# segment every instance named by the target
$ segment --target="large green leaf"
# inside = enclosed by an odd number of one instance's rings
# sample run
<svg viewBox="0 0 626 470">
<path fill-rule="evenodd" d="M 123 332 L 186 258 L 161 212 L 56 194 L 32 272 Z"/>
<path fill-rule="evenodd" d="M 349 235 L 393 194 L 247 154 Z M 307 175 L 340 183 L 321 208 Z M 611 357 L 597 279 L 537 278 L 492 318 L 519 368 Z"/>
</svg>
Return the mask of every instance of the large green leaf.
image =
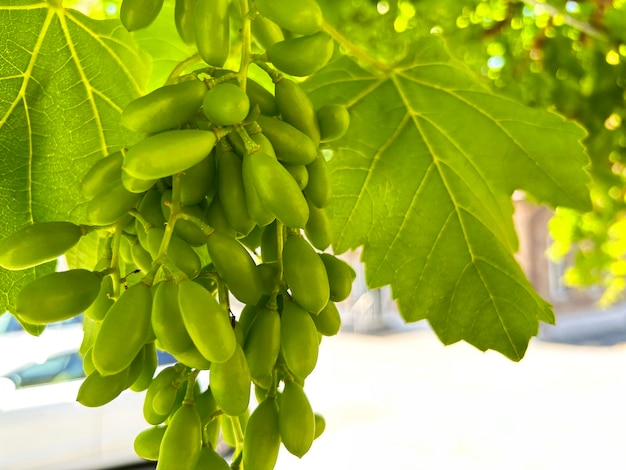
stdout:
<svg viewBox="0 0 626 470">
<path fill-rule="evenodd" d="M 117 20 L 98 21 L 90 19 L 79 12 L 55 7 L 56 2 L 45 3 L 28 0 L 0 1 L 0 103 L 0 205 L 2 212 L 0 219 L 0 238 L 24 225 L 45 220 L 80 220 L 82 199 L 76 184 L 95 160 L 132 141 L 133 137 L 118 125 L 122 107 L 141 92 L 149 68 L 134 51 L 130 37 Z M 16 293 L 24 283 L 43 273 L 54 269 L 54 263 L 39 268 L 16 272 L 0 271 L 0 312 L 12 307 Z"/>
<path fill-rule="evenodd" d="M 416 55 L 389 70 L 367 72 L 347 57 L 333 63 L 305 84 L 317 106 L 336 99 L 348 105 L 352 124 L 347 135 L 337 143 L 331 163 L 334 197 L 329 209 L 333 220 L 335 252 L 342 252 L 362 245 L 368 285 L 377 287 L 390 284 L 404 319 L 410 322 L 427 318 L 444 344 L 465 340 L 482 350 L 494 349 L 517 361 L 523 357 L 530 337 L 537 334 L 539 321 L 554 322 L 551 307 L 537 295 L 513 257 L 518 245 L 512 220 L 512 192 L 518 188 L 553 206 L 588 208 L 586 185 L 589 179 L 583 168 L 589 162 L 579 141 L 586 135 L 580 127 L 555 114 L 526 107 L 485 90 L 459 63 L 453 60 L 438 37 L 428 37 L 415 45 Z"/>
</svg>

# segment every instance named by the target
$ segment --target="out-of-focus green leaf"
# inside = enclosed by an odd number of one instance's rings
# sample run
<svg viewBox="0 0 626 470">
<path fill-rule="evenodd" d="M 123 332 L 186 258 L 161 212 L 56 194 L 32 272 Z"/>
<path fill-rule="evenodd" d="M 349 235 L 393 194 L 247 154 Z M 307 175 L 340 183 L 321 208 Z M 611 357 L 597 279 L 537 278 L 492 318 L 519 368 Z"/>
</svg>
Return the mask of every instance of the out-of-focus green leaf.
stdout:
<svg viewBox="0 0 626 470">
<path fill-rule="evenodd" d="M 334 180 L 334 198 L 329 209 L 334 225 L 334 250 L 340 252 L 362 245 L 368 283 L 372 288 L 390 284 L 404 319 L 410 322 L 426 318 L 446 345 L 463 339 L 482 350 L 494 349 L 517 361 L 523 357 L 530 337 L 538 332 L 538 321 L 553 322 L 551 307 L 536 294 L 513 257 L 517 244 L 512 219 L 511 193 L 518 188 L 553 206 L 569 206 L 583 211 L 589 207 L 586 187 L 588 177 L 583 168 L 589 163 L 580 141 L 586 135 L 583 129 L 555 114 L 526 107 L 488 91 L 475 81 L 461 65 L 452 59 L 439 38 L 428 37 L 413 46 L 417 53 L 395 68 L 377 74 L 366 71 L 347 58 L 334 62 L 305 84 L 317 106 L 336 99 L 348 105 L 351 117 L 350 131 L 336 144 L 330 165 Z"/>
</svg>

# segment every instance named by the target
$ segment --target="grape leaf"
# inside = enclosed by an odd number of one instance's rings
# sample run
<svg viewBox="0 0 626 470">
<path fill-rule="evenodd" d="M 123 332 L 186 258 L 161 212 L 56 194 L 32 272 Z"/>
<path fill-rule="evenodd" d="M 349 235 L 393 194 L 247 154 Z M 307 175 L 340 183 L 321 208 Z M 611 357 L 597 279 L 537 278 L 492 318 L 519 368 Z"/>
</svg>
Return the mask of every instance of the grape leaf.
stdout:
<svg viewBox="0 0 626 470">
<path fill-rule="evenodd" d="M 29 0 L 0 1 L 0 95 L 4 98 L 0 103 L 0 204 L 2 212 L 0 219 L 0 238 L 29 223 L 51 220 L 80 220 L 80 204 L 85 202 L 78 192 L 78 182 L 94 161 L 113 150 L 132 142 L 135 137 L 118 125 L 121 110 L 126 103 L 141 93 L 149 68 L 133 48 L 130 36 L 117 20 L 95 21 L 76 11 L 54 6 L 61 2 L 45 3 Z M 0 269 L 0 312 L 13 308 L 15 296 L 21 286 L 35 277 L 54 270 L 54 262 L 38 268 L 15 272 Z"/>
<path fill-rule="evenodd" d="M 555 114 L 527 107 L 490 92 L 468 73 L 463 65 L 452 59 L 439 37 L 427 37 L 415 45 L 416 55 L 387 70 L 366 71 L 347 57 L 332 63 L 304 84 L 317 107 L 336 99 L 348 106 L 352 123 L 346 136 L 333 145 L 334 155 L 329 164 L 333 177 L 334 196 L 329 209 L 333 222 L 333 249 L 339 253 L 363 245 L 362 255 L 369 287 L 389 285 L 406 322 L 427 319 L 444 344 L 465 340 L 482 350 L 493 349 L 516 361 L 523 357 L 530 337 L 537 334 L 539 321 L 554 322 L 551 306 L 537 295 L 513 257 L 518 245 L 512 219 L 511 193 L 518 188 L 551 205 L 588 209 L 585 165 L 589 162 L 580 143 L 585 130 Z"/>
</svg>

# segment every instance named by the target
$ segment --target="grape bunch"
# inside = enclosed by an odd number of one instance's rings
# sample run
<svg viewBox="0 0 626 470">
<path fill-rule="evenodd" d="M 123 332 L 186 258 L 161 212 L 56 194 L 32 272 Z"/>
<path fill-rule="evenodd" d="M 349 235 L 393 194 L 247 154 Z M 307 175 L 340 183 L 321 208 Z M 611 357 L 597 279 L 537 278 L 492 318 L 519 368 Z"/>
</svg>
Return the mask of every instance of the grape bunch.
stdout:
<svg viewBox="0 0 626 470">
<path fill-rule="evenodd" d="M 257 0 L 251 8 L 246 0 L 232 6 L 228 0 L 176 0 L 175 22 L 182 41 L 195 45 L 204 64 L 127 105 L 120 118 L 123 126 L 144 136 L 142 141 L 120 149 L 97 161 L 83 177 L 79 188 L 86 201 L 86 218 L 81 225 L 66 221 L 35 223 L 0 241 L 0 266 L 13 270 L 30 268 L 54 259 L 75 247 L 85 235 L 96 233 L 100 260 L 90 269 L 72 269 L 43 276 L 24 286 L 16 298 L 16 316 L 26 323 L 45 324 L 85 313 L 82 353 L 86 375 L 76 400 L 88 407 L 105 405 L 125 390 L 146 391 L 143 412 L 149 427 L 135 438 L 135 450 L 143 458 L 158 461 L 158 469 L 273 469 L 281 443 L 291 453 L 301 458 L 324 429 L 324 418 L 314 412 L 304 390 L 305 379 L 315 369 L 321 337 L 337 334 L 341 320 L 335 303 L 348 298 L 355 273 L 349 265 L 327 251 L 331 243 L 330 224 L 326 209 L 331 197 L 328 169 L 321 149 L 346 134 L 350 115 L 344 106 L 332 104 L 316 109 L 295 77 L 306 77 L 322 67 L 331 59 L 335 44 L 322 29 L 323 18 L 315 0 Z M 163 0 L 122 0 L 120 20 L 131 31 L 148 26 L 159 13 Z M 223 68 L 230 56 L 232 14 L 241 18 L 241 63 L 238 72 Z M 272 79 L 274 94 L 247 76 L 248 65 L 255 63 Z M 219 434 L 236 449 L 231 467 L 215 451 Z M 157 372 L 157 349 L 170 353 L 178 362 Z M 197 374 L 209 370 L 209 386 L 202 387 Z M 232 314 L 232 298 L 244 305 L 239 316 Z M 258 405 L 250 412 L 252 389 Z"/>
</svg>

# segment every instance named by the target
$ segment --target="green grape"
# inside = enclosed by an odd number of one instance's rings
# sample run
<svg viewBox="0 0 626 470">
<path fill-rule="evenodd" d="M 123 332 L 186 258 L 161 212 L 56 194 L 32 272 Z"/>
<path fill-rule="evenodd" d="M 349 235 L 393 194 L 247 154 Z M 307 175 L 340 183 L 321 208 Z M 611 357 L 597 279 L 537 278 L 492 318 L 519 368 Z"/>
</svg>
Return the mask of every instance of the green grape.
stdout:
<svg viewBox="0 0 626 470">
<path fill-rule="evenodd" d="M 192 470 L 229 470 L 231 468 L 221 455 L 215 451 L 212 447 L 202 447 L 198 459 Z"/>
<path fill-rule="evenodd" d="M 175 382 L 167 386 L 166 386 L 157 391 L 152 401 L 152 408 L 157 414 L 164 415 L 169 415 L 173 410 L 179 389 L 179 384 Z"/>
<path fill-rule="evenodd" d="M 266 116 L 276 116 L 278 112 L 277 104 L 274 96 L 265 87 L 253 80 L 248 78 L 246 84 L 246 93 L 250 100 L 250 106 L 253 110 L 255 106 L 258 106 L 261 113 Z"/>
<path fill-rule="evenodd" d="M 258 314 L 261 310 L 260 308 L 254 305 L 248 305 L 250 304 L 244 306 L 240 314 L 238 321 L 238 326 L 242 331 L 245 339 L 247 337 L 250 326 Z"/>
<path fill-rule="evenodd" d="M 184 370 L 184 366 L 177 364 L 178 365 L 169 366 L 161 370 L 149 385 L 144 396 L 143 411 L 144 418 L 150 425 L 157 425 L 162 423 L 167 419 L 168 414 L 161 415 L 156 412 L 152 405 L 155 396 L 161 389 L 171 385 L 171 384 L 179 379 Z"/>
<path fill-rule="evenodd" d="M 167 259 L 190 278 L 196 277 L 201 269 L 201 261 L 198 255 L 189 244 L 177 236 L 173 234 L 170 239 L 167 251 Z M 165 229 L 159 228 L 152 228 L 147 235 L 147 242 L 148 250 L 153 258 L 157 258 L 163 237 L 165 233 Z"/>
<path fill-rule="evenodd" d="M 104 375 L 116 374 L 128 367 L 144 345 L 151 329 L 150 323 L 152 304 L 152 297 L 151 288 L 142 282 L 128 288 L 113 305 L 102 322 L 99 334 L 94 344 L 93 355 L 94 364 L 97 370 Z"/>
<path fill-rule="evenodd" d="M 275 95 L 278 108 L 283 120 L 308 136 L 313 142 L 316 147 L 320 144 L 320 130 L 314 106 L 309 97 L 299 85 L 292 80 L 286 78 L 282 78 L 275 83 Z"/>
<path fill-rule="evenodd" d="M 126 153 L 124 159 L 123 170 L 136 178 L 149 180 L 161 178 L 179 173 L 195 165 L 204 159 L 210 154 L 216 143 L 216 135 L 211 131 L 195 129 L 187 129 L 183 130 L 171 130 L 149 136 L 129 149 Z M 171 157 L 176 154 L 176 158 Z"/>
<path fill-rule="evenodd" d="M 248 114 L 250 109 L 250 101 L 247 95 L 241 88 L 234 84 L 230 83 L 221 83 L 211 89 L 205 94 L 202 105 L 203 112 L 209 121 L 218 126 L 227 126 L 242 122 Z"/>
<path fill-rule="evenodd" d="M 213 150 L 208 157 L 183 172 L 180 177 L 180 201 L 183 206 L 187 206 L 197 204 L 204 201 L 210 192 L 215 179 L 216 168 L 215 159 L 215 153 Z"/>
<path fill-rule="evenodd" d="M 218 232 L 234 239 L 237 233 L 234 228 L 230 225 L 227 218 L 219 196 L 216 196 L 211 202 L 205 212 L 205 216 L 207 220 L 208 225 L 215 229 Z"/>
<path fill-rule="evenodd" d="M 263 262 L 272 262 L 278 260 L 278 248 L 277 227 L 277 223 L 275 222 L 270 224 L 264 228 L 261 238 L 261 256 Z"/>
<path fill-rule="evenodd" d="M 155 344 L 154 342 L 149 342 L 144 345 L 144 357 L 141 371 L 135 381 L 129 387 L 132 391 L 138 392 L 146 390 L 152 381 L 155 372 L 158 365 L 158 359 Z"/>
<path fill-rule="evenodd" d="M 33 324 L 45 324 L 69 319 L 79 314 L 89 307 L 96 299 L 100 290 L 101 277 L 90 271 L 82 269 L 74 269 L 68 271 L 52 273 L 37 279 L 25 285 L 18 294 L 16 300 L 16 313 L 19 318 Z"/>
<path fill-rule="evenodd" d="M 198 350 L 194 344 L 190 348 L 184 351 L 173 354 L 176 359 L 183 364 L 190 367 L 202 370 L 208 370 L 211 366 L 211 362 L 204 357 Z"/>
<path fill-rule="evenodd" d="M 194 44 L 195 40 L 194 25 L 194 11 L 197 0 L 176 0 L 175 5 L 175 24 L 180 37 L 186 44 Z"/>
<path fill-rule="evenodd" d="M 161 206 L 161 194 L 158 190 L 154 189 L 146 192 L 143 196 L 138 208 L 138 210 L 141 215 L 149 225 L 159 228 L 163 228 L 166 221 Z M 140 233 L 146 234 L 145 230 L 142 227 L 137 230 L 139 236 Z"/>
<path fill-rule="evenodd" d="M 171 419 L 164 434 L 159 455 L 159 459 L 157 465 L 157 470 L 192 470 L 200 454 L 202 446 L 202 428 L 200 418 L 194 405 L 184 403 L 174 414 Z"/>
<path fill-rule="evenodd" d="M 312 319 L 310 314 L 292 301 L 285 301 L 280 321 L 281 329 L 281 349 L 282 355 L 290 371 L 296 376 L 301 379 L 306 378 L 313 370 L 317 362 L 319 345 L 318 334 L 315 324 Z"/>
<path fill-rule="evenodd" d="M 276 218 L 288 227 L 304 227 L 309 216 L 307 203 L 297 183 L 288 171 L 280 164 L 276 158 L 262 151 L 249 155 L 244 155 L 244 166 L 249 165 L 248 169 L 253 187 L 261 202 Z"/>
<path fill-rule="evenodd" d="M 267 53 L 269 61 L 277 68 L 284 73 L 294 76 L 302 77 L 310 75 L 317 71 L 327 64 L 333 55 L 334 45 L 332 38 L 326 32 L 319 32 L 314 34 L 284 40 L 275 44 L 269 49 Z"/>
<path fill-rule="evenodd" d="M 83 337 L 81 343 L 79 347 L 79 353 L 84 356 L 87 352 L 93 345 L 100 329 L 101 321 L 95 321 L 88 317 L 83 317 Z"/>
<path fill-rule="evenodd" d="M 245 432 L 245 428 L 248 421 L 249 416 L 249 412 L 247 409 L 244 413 L 238 416 L 233 416 L 223 415 L 219 417 L 220 427 L 223 439 L 228 445 L 232 447 L 236 447 L 237 445 L 234 428 L 236 426 L 240 426 L 243 432 Z"/>
<path fill-rule="evenodd" d="M 325 420 L 323 416 L 317 413 L 314 413 L 315 427 L 315 433 L 314 438 L 316 439 L 324 432 L 326 425 Z"/>
<path fill-rule="evenodd" d="M 151 461 L 157 461 L 159 457 L 159 452 L 162 440 L 167 426 L 154 426 L 140 432 L 135 438 L 134 443 L 134 448 L 135 452 L 140 458 Z"/>
<path fill-rule="evenodd" d="M 345 135 L 350 125 L 350 116 L 346 106 L 331 103 L 323 106 L 317 110 L 316 114 L 319 125 L 321 138 L 321 142 L 333 142 L 339 139 Z"/>
<path fill-rule="evenodd" d="M 289 286 L 294 300 L 307 311 L 317 315 L 326 305 L 329 299 L 329 283 L 325 267 L 318 255 L 308 242 L 299 236 L 289 236 L 285 242 L 283 249 L 283 258 L 284 278 Z"/>
<path fill-rule="evenodd" d="M 252 31 L 252 35 L 261 48 L 266 49 L 266 50 L 276 43 L 284 40 L 285 38 L 281 28 L 274 22 L 258 14 L 253 20 L 251 25 Z"/>
<path fill-rule="evenodd" d="M 305 165 L 298 165 L 294 164 L 282 163 L 282 164 L 289 172 L 297 183 L 300 189 L 303 190 L 307 186 L 308 182 L 308 172 Z"/>
<path fill-rule="evenodd" d="M 92 225 L 102 226 L 114 224 L 127 214 L 129 210 L 136 206 L 142 196 L 140 194 L 131 192 L 126 189 L 122 182 L 120 172 L 116 180 L 107 186 L 93 198 L 89 202 L 87 208 L 87 222 Z"/>
<path fill-rule="evenodd" d="M 95 162 L 85 175 L 81 181 L 80 188 L 81 194 L 87 199 L 91 199 L 104 190 L 112 182 L 119 178 L 123 161 L 123 156 L 121 152 L 117 151 Z"/>
<path fill-rule="evenodd" d="M 349 264 L 329 253 L 320 253 L 319 255 L 325 266 L 328 275 L 330 290 L 330 300 L 337 302 L 347 299 L 350 294 L 353 283 L 356 277 L 356 272 Z"/>
<path fill-rule="evenodd" d="M 131 252 L 132 260 L 137 267 L 143 272 L 145 273 L 149 272 L 152 266 L 153 259 L 150 253 L 138 242 L 131 247 Z"/>
<path fill-rule="evenodd" d="M 129 368 L 127 368 L 118 373 L 104 376 L 96 370 L 89 374 L 82 383 L 79 389 L 76 400 L 84 406 L 89 407 L 97 407 L 105 405 L 117 397 L 123 391 L 127 388 L 128 384 Z"/>
<path fill-rule="evenodd" d="M 308 399 L 302 387 L 294 381 L 289 381 L 285 383 L 284 389 L 278 400 L 279 410 L 278 417 L 279 423 L 280 437 L 283 444 L 288 451 L 300 458 L 307 453 L 311 446 L 315 436 L 315 419 L 314 414 Z"/>
<path fill-rule="evenodd" d="M 171 354 L 175 354 L 186 351 L 194 345 L 194 344 L 184 325 L 178 302 L 178 286 L 174 281 L 166 280 L 157 284 L 153 296 L 151 322 L 153 330 L 160 344 Z"/>
<path fill-rule="evenodd" d="M 228 6 L 229 6 L 229 0 L 197 0 L 193 14 L 194 18 L 194 35 L 197 48 L 201 58 L 208 64 L 217 67 L 222 67 L 228 58 L 229 52 L 229 36 L 230 30 Z"/>
<path fill-rule="evenodd" d="M 253 229 L 250 233 L 243 237 L 238 239 L 242 245 L 243 245 L 251 251 L 256 253 L 256 251 L 260 246 L 261 240 L 262 228 L 257 225 Z"/>
<path fill-rule="evenodd" d="M 269 224 L 275 220 L 275 216 L 264 204 L 257 193 L 254 181 L 258 177 L 254 173 L 255 169 L 254 165 L 251 165 L 251 159 L 249 155 L 245 155 L 243 160 L 242 173 L 246 200 L 248 212 L 253 221 L 257 224 L 258 227 L 263 227 Z"/>
<path fill-rule="evenodd" d="M 330 178 L 329 172 L 327 166 L 326 160 L 320 155 L 314 161 L 307 165 L 307 169 L 309 177 L 308 183 L 306 187 L 303 191 L 309 202 L 319 208 L 325 208 L 329 203 L 332 195 L 331 191 Z"/>
<path fill-rule="evenodd" d="M 243 455 L 243 462 L 245 470 L 273 470 L 277 460 L 280 444 L 280 435 L 278 417 L 278 412 L 275 399 L 268 397 L 256 407 L 250 416 L 244 436 Z"/>
<path fill-rule="evenodd" d="M 129 369 L 126 386 L 125 388 L 129 388 L 140 376 L 143 370 L 144 363 L 146 352 L 145 347 L 142 347 L 132 361 L 128 369 Z"/>
<path fill-rule="evenodd" d="M 325 208 L 319 208 L 312 204 L 309 204 L 309 218 L 305 227 L 305 234 L 310 243 L 317 249 L 322 251 L 326 249 L 330 246 L 332 237 L 330 220 L 326 212 Z"/>
<path fill-rule="evenodd" d="M 183 280 L 179 285 L 179 305 L 184 324 L 195 345 L 203 356 L 213 363 L 225 362 L 235 353 L 236 339 L 231 325 L 228 311 L 222 306 L 217 301 L 206 289 L 190 280 Z"/>
<path fill-rule="evenodd" d="M 261 280 L 263 294 L 270 296 L 273 293 L 280 282 L 280 277 L 279 266 L 277 262 L 265 262 L 257 265 L 257 271 L 259 272 L 259 276 Z"/>
<path fill-rule="evenodd" d="M 216 269 L 219 275 L 227 285 L 233 295 L 242 302 L 248 304 L 256 304 L 259 300 L 262 294 L 261 282 L 254 261 L 244 246 L 236 240 L 218 232 L 214 232 L 207 240 L 207 250 Z"/>
<path fill-rule="evenodd" d="M 164 2 L 163 0 L 123 0 L 120 9 L 120 19 L 124 27 L 129 31 L 134 31 L 145 28 L 154 22 L 160 11 Z"/>
<path fill-rule="evenodd" d="M 339 332 L 341 325 L 341 319 L 340 314 L 334 302 L 330 301 L 318 315 L 311 315 L 312 318 L 319 333 L 325 336 L 334 336 Z"/>
<path fill-rule="evenodd" d="M 95 367 L 93 364 L 93 357 L 92 355 L 93 347 L 90 347 L 86 352 L 82 354 L 83 356 L 83 371 L 84 371 L 86 375 L 90 375 L 91 373 L 95 371 Z"/>
<path fill-rule="evenodd" d="M 249 327 L 246 336 L 244 349 L 248 363 L 252 379 L 256 380 L 261 380 L 271 374 L 279 354 L 280 348 L 280 318 L 277 310 L 266 308 L 259 308 L 258 312 Z"/>
<path fill-rule="evenodd" d="M 120 123 L 125 127 L 133 131 L 143 133 L 154 133 L 177 128 L 193 117 L 200 108 L 204 94 L 208 91 L 203 81 L 194 79 L 158 88 L 148 94 L 134 100 L 125 107 L 122 113 Z"/>
<path fill-rule="evenodd" d="M 263 130 L 263 133 L 271 143 L 279 160 L 282 162 L 292 164 L 302 164 L 307 165 L 315 161 L 317 154 L 317 148 L 313 141 L 306 135 L 288 123 L 271 117 L 261 115 L 257 117 L 257 122 Z"/>
<path fill-rule="evenodd" d="M 121 180 L 123 185 L 126 189 L 132 193 L 143 193 L 149 190 L 155 185 L 158 180 L 145 180 L 136 178 L 132 176 L 125 172 L 121 172 Z"/>
<path fill-rule="evenodd" d="M 95 300 L 84 312 L 86 316 L 95 321 L 101 321 L 104 317 L 114 302 L 112 296 L 114 293 L 113 276 L 106 276 L 102 279 L 99 292 Z"/>
<path fill-rule="evenodd" d="M 294 33 L 304 35 L 310 35 L 320 30 L 322 25 L 323 19 L 322 12 L 318 4 L 313 0 L 256 0 L 255 4 L 261 14 L 265 17 L 275 22 L 281 27 L 286 29 Z"/>
<path fill-rule="evenodd" d="M 218 194 L 227 219 L 231 227 L 240 233 L 245 235 L 251 231 L 255 224 L 248 212 L 243 178 L 242 163 L 241 159 L 233 152 L 220 147 L 218 153 L 217 165 L 218 183 Z"/>
<path fill-rule="evenodd" d="M 245 354 L 239 344 L 236 345 L 235 352 L 231 358 L 223 363 L 212 364 L 210 375 L 210 384 L 213 395 L 219 407 L 226 415 L 237 416 L 245 412 L 248 408 L 250 398 L 251 376 Z"/>
<path fill-rule="evenodd" d="M 25 226 L 4 239 L 0 240 L 0 267 L 11 270 L 21 270 L 39 265 L 57 258 L 77 244 L 83 235 L 82 228 L 70 222 L 58 222 L 43 222 Z"/>
<path fill-rule="evenodd" d="M 198 247 L 206 243 L 207 236 L 197 224 L 192 221 L 181 218 L 176 220 L 174 228 L 174 233 L 179 237 L 190 245 Z M 195 217 L 205 224 L 209 224 L 205 216 L 205 211 L 197 205 L 189 205 L 181 208 L 182 213 Z M 172 198 L 172 190 L 167 190 L 162 193 L 161 200 L 161 206 L 165 219 L 169 220 L 170 214 L 170 205 Z"/>
</svg>

